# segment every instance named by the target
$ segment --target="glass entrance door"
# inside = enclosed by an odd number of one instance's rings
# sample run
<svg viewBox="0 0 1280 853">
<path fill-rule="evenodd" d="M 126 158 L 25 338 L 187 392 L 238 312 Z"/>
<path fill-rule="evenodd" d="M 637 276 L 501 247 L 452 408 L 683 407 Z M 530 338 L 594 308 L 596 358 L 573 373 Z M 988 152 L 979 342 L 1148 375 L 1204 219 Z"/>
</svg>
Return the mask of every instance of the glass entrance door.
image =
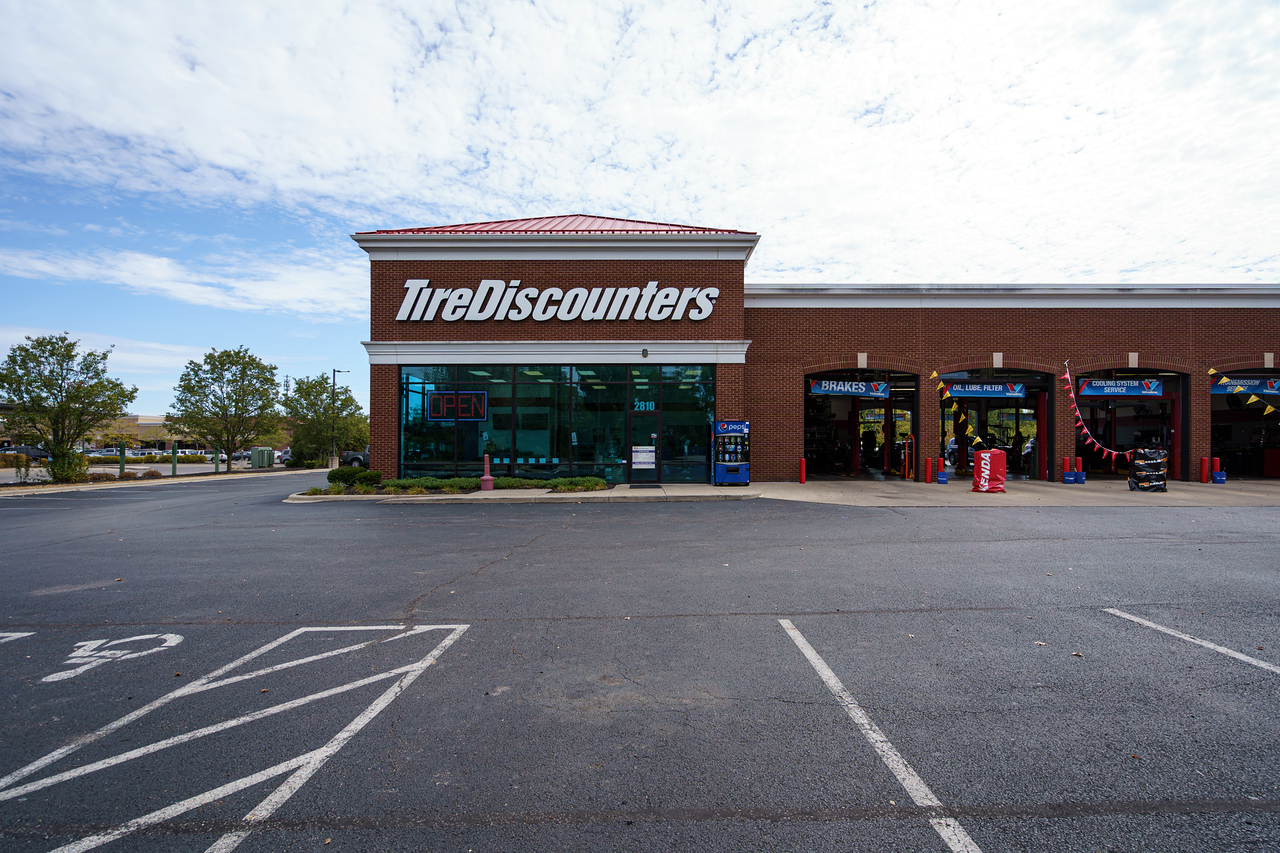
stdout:
<svg viewBox="0 0 1280 853">
<path fill-rule="evenodd" d="M 659 481 L 659 471 L 661 446 L 659 440 L 660 435 L 659 414 L 655 411 L 633 411 L 631 415 L 630 436 L 631 454 L 630 483 L 654 483 Z"/>
</svg>

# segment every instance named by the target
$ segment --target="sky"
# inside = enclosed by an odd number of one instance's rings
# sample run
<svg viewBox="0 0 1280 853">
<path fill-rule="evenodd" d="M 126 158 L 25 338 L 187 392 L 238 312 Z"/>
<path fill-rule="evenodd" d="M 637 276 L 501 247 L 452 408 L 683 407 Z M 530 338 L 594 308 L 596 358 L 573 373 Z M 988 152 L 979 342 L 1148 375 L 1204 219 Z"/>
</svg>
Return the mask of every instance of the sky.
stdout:
<svg viewBox="0 0 1280 853">
<path fill-rule="evenodd" d="M 747 282 L 872 283 L 1251 283 L 1280 281 L 1280 0 L 1073 0 L 822 2 L 325 2 L 77 2 L 0 0 L 0 343 L 0 353 L 29 335 L 66 332 L 94 350 L 112 346 L 111 373 L 139 390 L 134 413 L 164 415 L 184 365 L 211 350 L 244 346 L 288 376 L 338 375 L 367 407 L 368 259 L 348 236 L 357 231 L 578 213 L 754 231 L 763 235 L 747 269 Z"/>
</svg>

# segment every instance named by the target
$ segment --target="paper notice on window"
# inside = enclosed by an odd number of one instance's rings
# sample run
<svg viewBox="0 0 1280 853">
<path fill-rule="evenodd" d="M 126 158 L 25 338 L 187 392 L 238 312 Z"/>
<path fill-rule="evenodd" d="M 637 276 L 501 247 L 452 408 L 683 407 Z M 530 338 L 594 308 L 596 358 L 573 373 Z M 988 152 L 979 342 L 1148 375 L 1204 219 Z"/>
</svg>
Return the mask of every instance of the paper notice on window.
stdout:
<svg viewBox="0 0 1280 853">
<path fill-rule="evenodd" d="M 656 469 L 656 446 L 632 446 L 632 466 L 633 470 L 640 469 Z"/>
</svg>

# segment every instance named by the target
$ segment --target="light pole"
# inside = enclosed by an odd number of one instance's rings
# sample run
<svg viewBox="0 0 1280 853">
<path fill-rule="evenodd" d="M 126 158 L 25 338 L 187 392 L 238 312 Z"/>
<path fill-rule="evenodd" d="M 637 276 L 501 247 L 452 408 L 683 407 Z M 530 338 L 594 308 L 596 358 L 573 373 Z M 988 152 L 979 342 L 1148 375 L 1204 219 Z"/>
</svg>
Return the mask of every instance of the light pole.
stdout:
<svg viewBox="0 0 1280 853">
<path fill-rule="evenodd" d="M 331 423 L 331 447 L 330 468 L 334 468 L 338 467 L 338 457 L 336 449 L 336 419 L 335 415 L 336 403 L 336 374 L 339 372 L 351 372 L 346 370 L 333 369 L 332 378 L 330 408 L 329 414 Z"/>
</svg>

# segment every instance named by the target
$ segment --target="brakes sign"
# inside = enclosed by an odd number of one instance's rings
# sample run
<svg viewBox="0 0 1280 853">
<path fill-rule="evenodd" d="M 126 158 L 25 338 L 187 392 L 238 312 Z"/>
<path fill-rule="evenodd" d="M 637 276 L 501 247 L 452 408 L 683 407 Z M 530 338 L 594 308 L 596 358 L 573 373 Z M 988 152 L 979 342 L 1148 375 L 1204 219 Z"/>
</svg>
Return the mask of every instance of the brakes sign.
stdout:
<svg viewBox="0 0 1280 853">
<path fill-rule="evenodd" d="M 1004 493 L 1007 467 L 1006 456 L 1004 450 L 977 450 L 974 455 L 973 492 L 995 492 Z"/>
</svg>

